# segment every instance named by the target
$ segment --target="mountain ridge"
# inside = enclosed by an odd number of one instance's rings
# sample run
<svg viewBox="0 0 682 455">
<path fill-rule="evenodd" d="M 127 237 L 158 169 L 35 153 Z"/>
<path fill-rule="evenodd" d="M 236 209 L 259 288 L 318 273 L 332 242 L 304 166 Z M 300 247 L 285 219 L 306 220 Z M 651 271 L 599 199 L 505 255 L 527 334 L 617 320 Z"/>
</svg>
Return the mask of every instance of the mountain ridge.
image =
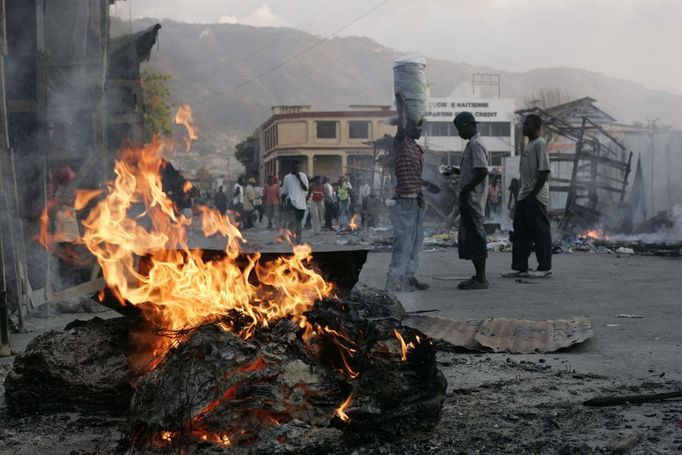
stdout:
<svg viewBox="0 0 682 455">
<path fill-rule="evenodd" d="M 405 53 L 384 46 L 368 37 L 335 37 L 318 44 L 322 38 L 300 30 L 250 26 L 238 24 L 194 24 L 164 20 L 142 19 L 133 22 L 133 30 L 142 29 L 157 22 L 162 23 L 159 50 L 153 52 L 149 63 L 145 64 L 145 70 L 169 74 L 174 78 L 170 83 L 174 103 L 191 103 L 196 114 L 196 121 L 208 135 L 199 143 L 200 148 L 229 148 L 246 136 L 270 116 L 270 106 L 280 104 L 309 104 L 320 110 L 344 108 L 351 104 L 390 104 L 392 100 L 392 61 Z M 502 96 L 514 98 L 519 109 L 525 100 L 542 90 L 558 90 L 573 98 L 588 96 L 597 99 L 597 105 L 614 116 L 621 123 L 646 122 L 656 119 L 677 128 L 682 128 L 682 96 L 646 87 L 638 83 L 588 70 L 563 66 L 534 69 L 522 72 L 503 71 L 487 66 L 478 66 L 460 62 L 428 58 L 427 74 L 434 96 L 447 96 L 458 83 L 469 82 L 474 72 L 500 73 L 502 80 Z M 116 20 L 112 22 L 112 34 L 126 33 L 128 25 Z M 301 55 L 264 76 L 258 77 L 297 54 Z"/>
</svg>

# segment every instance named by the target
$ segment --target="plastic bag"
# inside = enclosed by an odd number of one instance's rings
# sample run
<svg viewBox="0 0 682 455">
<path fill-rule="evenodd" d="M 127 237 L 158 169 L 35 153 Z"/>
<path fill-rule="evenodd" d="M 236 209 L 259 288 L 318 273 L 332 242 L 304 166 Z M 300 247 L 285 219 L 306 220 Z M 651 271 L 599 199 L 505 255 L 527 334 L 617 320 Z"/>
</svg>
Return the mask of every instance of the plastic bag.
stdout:
<svg viewBox="0 0 682 455">
<path fill-rule="evenodd" d="M 400 126 L 409 124 L 420 125 L 424 122 L 427 111 L 427 92 L 426 69 L 426 62 L 424 58 L 419 56 L 407 56 L 399 59 L 394 62 L 394 91 L 398 99 L 403 98 L 405 106 L 402 110 L 398 105 L 399 121 Z"/>
</svg>

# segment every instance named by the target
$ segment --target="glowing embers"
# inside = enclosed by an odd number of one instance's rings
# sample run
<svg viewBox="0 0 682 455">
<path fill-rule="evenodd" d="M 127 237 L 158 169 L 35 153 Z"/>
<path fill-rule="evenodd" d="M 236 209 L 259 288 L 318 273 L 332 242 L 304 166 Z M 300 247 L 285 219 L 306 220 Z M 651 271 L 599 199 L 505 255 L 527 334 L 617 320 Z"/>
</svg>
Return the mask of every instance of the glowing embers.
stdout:
<svg viewBox="0 0 682 455">
<path fill-rule="evenodd" d="M 343 300 L 327 299 L 317 303 L 304 315 L 309 324 L 303 328 L 288 318 L 275 321 L 267 327 L 257 327 L 248 340 L 237 336 L 238 330 L 224 331 L 217 320 L 194 330 L 165 356 L 155 369 L 139 378 L 130 413 L 133 445 L 146 448 L 153 446 L 162 451 L 199 444 L 202 440 L 219 446 L 223 437 L 230 441 L 231 447 L 247 447 L 255 452 L 275 453 L 285 444 L 303 452 L 318 444 L 329 444 L 329 439 L 320 442 L 317 437 L 329 438 L 341 445 L 344 435 L 360 439 L 378 437 L 392 439 L 433 428 L 439 419 L 446 383 L 436 366 L 434 345 L 420 332 L 402 326 L 394 319 L 369 320 L 361 316 Z M 407 363 L 402 361 L 400 343 L 395 333 L 401 334 L 409 348 Z"/>
</svg>

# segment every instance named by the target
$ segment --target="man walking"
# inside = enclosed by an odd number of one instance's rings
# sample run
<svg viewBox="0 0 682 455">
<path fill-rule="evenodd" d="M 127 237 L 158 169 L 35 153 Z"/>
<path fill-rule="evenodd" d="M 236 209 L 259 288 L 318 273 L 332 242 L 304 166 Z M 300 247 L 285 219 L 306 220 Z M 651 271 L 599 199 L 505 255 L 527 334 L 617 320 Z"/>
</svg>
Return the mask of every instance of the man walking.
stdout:
<svg viewBox="0 0 682 455">
<path fill-rule="evenodd" d="M 339 229 L 340 231 L 346 228 L 350 220 L 350 216 L 352 193 L 353 188 L 344 175 L 341 175 L 338 182 L 337 197 L 339 205 Z"/>
<path fill-rule="evenodd" d="M 245 216 L 243 220 L 243 226 L 246 230 L 254 227 L 254 216 L 256 200 L 255 179 L 251 177 L 248 179 L 246 188 L 244 190 L 244 200 L 243 204 L 244 212 Z"/>
<path fill-rule="evenodd" d="M 503 277 L 524 277 L 543 278 L 550 277 L 552 273 L 552 244 L 550 223 L 547 214 L 547 207 L 549 199 L 549 185 L 550 163 L 545 139 L 539 136 L 542 126 L 542 119 L 533 113 L 525 118 L 523 125 L 523 135 L 529 138 L 520 160 L 520 187 L 513 220 L 512 253 L 512 271 L 504 274 Z M 533 243 L 535 247 L 538 266 L 536 271 L 529 270 L 528 261 Z"/>
<path fill-rule="evenodd" d="M 292 165 L 292 169 L 290 173 L 285 176 L 280 194 L 285 197 L 285 205 L 289 218 L 288 230 L 295 235 L 294 243 L 298 244 L 302 244 L 302 223 L 306 210 L 306 200 L 309 187 L 309 183 L 306 174 L 300 171 L 300 163 L 296 160 Z"/>
<path fill-rule="evenodd" d="M 280 188 L 274 176 L 269 176 L 264 191 L 265 214 L 268 220 L 268 229 L 272 229 L 277 224 L 276 221 L 277 213 L 280 201 Z"/>
<path fill-rule="evenodd" d="M 224 191 L 224 187 L 220 186 L 214 197 L 214 203 L 218 211 L 223 215 L 226 213 L 228 205 L 228 200 L 227 196 Z"/>
<path fill-rule="evenodd" d="M 458 114 L 454 119 L 454 123 L 460 137 L 469 140 L 463 152 L 460 169 L 459 190 L 459 201 L 460 219 L 458 237 L 459 259 L 472 260 L 476 275 L 458 285 L 459 289 L 466 290 L 487 289 L 489 285 L 486 276 L 487 242 L 484 226 L 485 210 L 488 188 L 488 153 L 477 130 L 477 122 L 472 113 L 464 111 Z"/>
<path fill-rule="evenodd" d="M 331 185 L 329 177 L 325 176 L 323 179 L 324 196 L 325 210 L 324 214 L 325 224 L 324 228 L 327 230 L 332 230 L 333 208 L 335 200 L 335 192 L 333 186 Z"/>
<path fill-rule="evenodd" d="M 315 176 L 310 187 L 308 207 L 312 220 L 312 224 L 314 235 L 319 235 L 321 231 L 322 225 L 324 218 L 325 207 L 324 198 L 324 188 L 320 176 Z"/>
<path fill-rule="evenodd" d="M 240 176 L 235 184 L 233 188 L 232 209 L 238 217 L 240 225 L 243 227 L 245 217 L 244 214 L 244 179 Z"/>
</svg>

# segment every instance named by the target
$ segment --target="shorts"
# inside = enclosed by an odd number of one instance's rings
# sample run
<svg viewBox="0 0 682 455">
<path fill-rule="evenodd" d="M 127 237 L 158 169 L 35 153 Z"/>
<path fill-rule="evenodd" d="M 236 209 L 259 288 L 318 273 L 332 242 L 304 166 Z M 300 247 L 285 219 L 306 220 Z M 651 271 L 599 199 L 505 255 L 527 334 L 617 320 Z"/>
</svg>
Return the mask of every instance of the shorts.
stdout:
<svg viewBox="0 0 682 455">
<path fill-rule="evenodd" d="M 458 240 L 459 258 L 469 260 L 483 259 L 488 257 L 486 233 L 484 226 L 484 217 L 473 209 L 469 204 L 460 207 L 460 218 Z"/>
</svg>

